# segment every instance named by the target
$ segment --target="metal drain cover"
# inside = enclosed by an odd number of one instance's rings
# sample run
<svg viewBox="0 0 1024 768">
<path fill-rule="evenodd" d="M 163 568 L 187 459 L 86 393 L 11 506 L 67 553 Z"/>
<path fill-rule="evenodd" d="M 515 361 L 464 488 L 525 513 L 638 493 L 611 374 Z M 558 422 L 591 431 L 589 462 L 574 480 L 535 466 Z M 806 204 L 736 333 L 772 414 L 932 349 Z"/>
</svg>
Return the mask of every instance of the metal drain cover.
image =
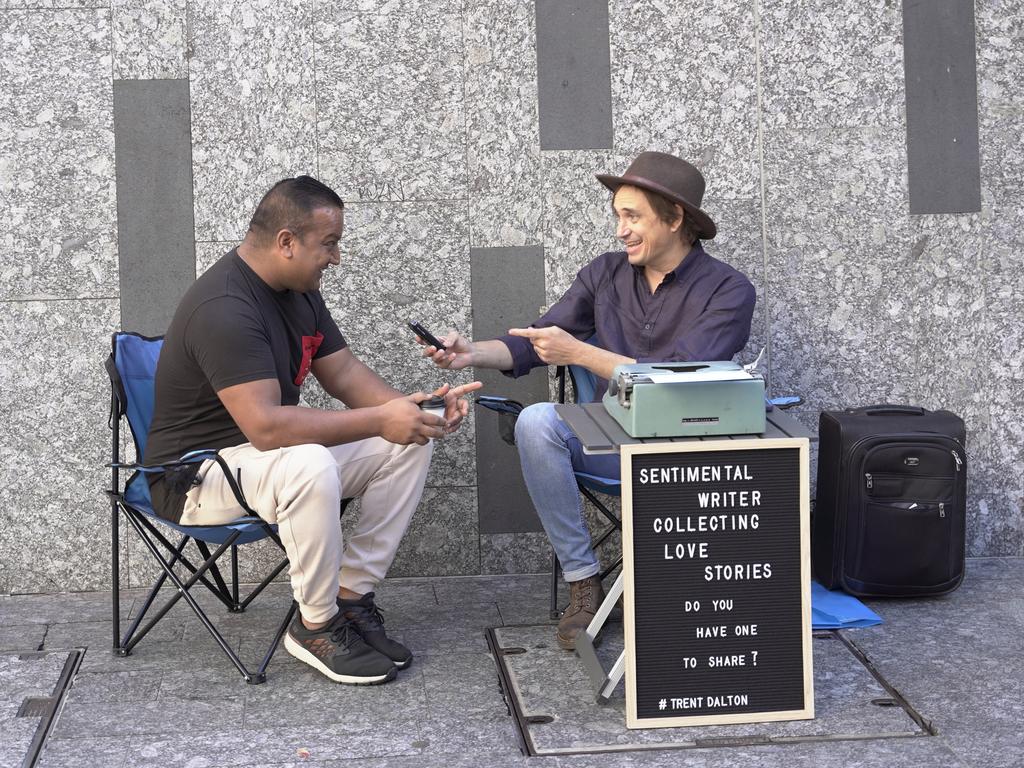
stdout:
<svg viewBox="0 0 1024 768">
<path fill-rule="evenodd" d="M 37 761 L 61 704 L 65 692 L 79 666 L 83 650 L 77 649 L 69 651 L 50 651 L 0 654 L 0 730 L 5 736 L 0 742 L 0 765 L 31 768 Z"/>
<path fill-rule="evenodd" d="M 572 754 L 655 749 L 746 746 L 771 743 L 928 736 L 934 734 L 913 707 L 878 674 L 855 645 L 838 632 L 816 632 L 813 641 L 816 716 L 813 720 L 657 729 L 630 730 L 625 727 L 625 701 L 621 682 L 607 705 L 597 704 L 592 686 L 579 658 L 560 649 L 554 642 L 552 624 L 498 627 L 487 631 L 507 699 L 518 726 L 524 751 L 529 755 Z M 623 649 L 622 625 L 610 625 L 596 651 L 607 669 Z M 504 649 L 523 649 L 527 651 L 508 653 Z"/>
</svg>

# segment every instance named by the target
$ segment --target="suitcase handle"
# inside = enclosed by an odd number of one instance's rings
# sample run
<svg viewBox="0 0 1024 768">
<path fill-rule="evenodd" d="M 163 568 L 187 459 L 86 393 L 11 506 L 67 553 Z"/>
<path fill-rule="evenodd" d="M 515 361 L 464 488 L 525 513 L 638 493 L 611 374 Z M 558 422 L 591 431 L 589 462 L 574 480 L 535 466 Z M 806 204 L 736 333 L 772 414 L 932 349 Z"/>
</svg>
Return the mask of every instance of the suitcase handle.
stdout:
<svg viewBox="0 0 1024 768">
<path fill-rule="evenodd" d="M 878 415 L 890 413 L 897 413 L 913 415 L 924 415 L 926 411 L 921 407 L 912 406 L 892 405 L 882 405 L 867 407 L 861 410 L 867 415 Z"/>
</svg>

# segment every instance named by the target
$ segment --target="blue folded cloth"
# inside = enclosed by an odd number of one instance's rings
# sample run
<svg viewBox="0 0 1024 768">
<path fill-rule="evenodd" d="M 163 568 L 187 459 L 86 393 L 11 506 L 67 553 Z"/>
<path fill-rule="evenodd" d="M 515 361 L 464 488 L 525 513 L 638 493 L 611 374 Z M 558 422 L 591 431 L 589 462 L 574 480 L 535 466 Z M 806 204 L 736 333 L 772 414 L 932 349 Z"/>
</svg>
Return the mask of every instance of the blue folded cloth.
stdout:
<svg viewBox="0 0 1024 768">
<path fill-rule="evenodd" d="M 840 591 L 829 591 L 817 582 L 812 580 L 811 585 L 812 611 L 812 629 L 837 629 L 874 626 L 882 623 L 882 619 L 855 597 Z"/>
</svg>

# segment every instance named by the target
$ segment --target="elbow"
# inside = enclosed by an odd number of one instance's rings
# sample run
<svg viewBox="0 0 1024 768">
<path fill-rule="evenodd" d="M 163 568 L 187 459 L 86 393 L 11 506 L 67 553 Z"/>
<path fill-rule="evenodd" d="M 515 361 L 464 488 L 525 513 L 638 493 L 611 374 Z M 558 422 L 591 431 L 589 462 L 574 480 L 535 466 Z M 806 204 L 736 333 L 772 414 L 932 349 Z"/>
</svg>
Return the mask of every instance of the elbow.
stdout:
<svg viewBox="0 0 1024 768">
<path fill-rule="evenodd" d="M 266 422 L 255 424 L 248 424 L 241 430 L 247 441 L 255 448 L 260 451 L 269 451 L 274 450 L 283 446 L 283 442 L 280 435 L 272 423 Z"/>
<path fill-rule="evenodd" d="M 264 452 L 274 450 L 282 446 L 277 442 L 268 438 L 257 438 L 255 439 L 249 439 L 250 444 L 258 450 Z"/>
</svg>

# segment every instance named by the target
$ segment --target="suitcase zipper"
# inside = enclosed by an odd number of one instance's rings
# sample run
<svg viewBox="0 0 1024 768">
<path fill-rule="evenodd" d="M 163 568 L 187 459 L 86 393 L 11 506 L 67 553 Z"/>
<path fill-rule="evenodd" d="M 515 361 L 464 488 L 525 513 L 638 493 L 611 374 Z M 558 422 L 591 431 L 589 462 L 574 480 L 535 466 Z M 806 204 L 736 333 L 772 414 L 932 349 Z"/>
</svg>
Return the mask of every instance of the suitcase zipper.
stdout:
<svg viewBox="0 0 1024 768">
<path fill-rule="evenodd" d="M 955 460 L 956 466 L 956 471 L 959 472 L 962 466 L 962 462 L 956 450 L 952 450 L 951 452 Z"/>
<path fill-rule="evenodd" d="M 871 473 L 865 473 L 866 483 L 866 488 L 869 490 L 873 489 L 873 481 Z"/>
<path fill-rule="evenodd" d="M 945 518 L 946 514 L 945 516 L 944 504 L 943 502 L 939 502 L 939 518 Z"/>
</svg>

